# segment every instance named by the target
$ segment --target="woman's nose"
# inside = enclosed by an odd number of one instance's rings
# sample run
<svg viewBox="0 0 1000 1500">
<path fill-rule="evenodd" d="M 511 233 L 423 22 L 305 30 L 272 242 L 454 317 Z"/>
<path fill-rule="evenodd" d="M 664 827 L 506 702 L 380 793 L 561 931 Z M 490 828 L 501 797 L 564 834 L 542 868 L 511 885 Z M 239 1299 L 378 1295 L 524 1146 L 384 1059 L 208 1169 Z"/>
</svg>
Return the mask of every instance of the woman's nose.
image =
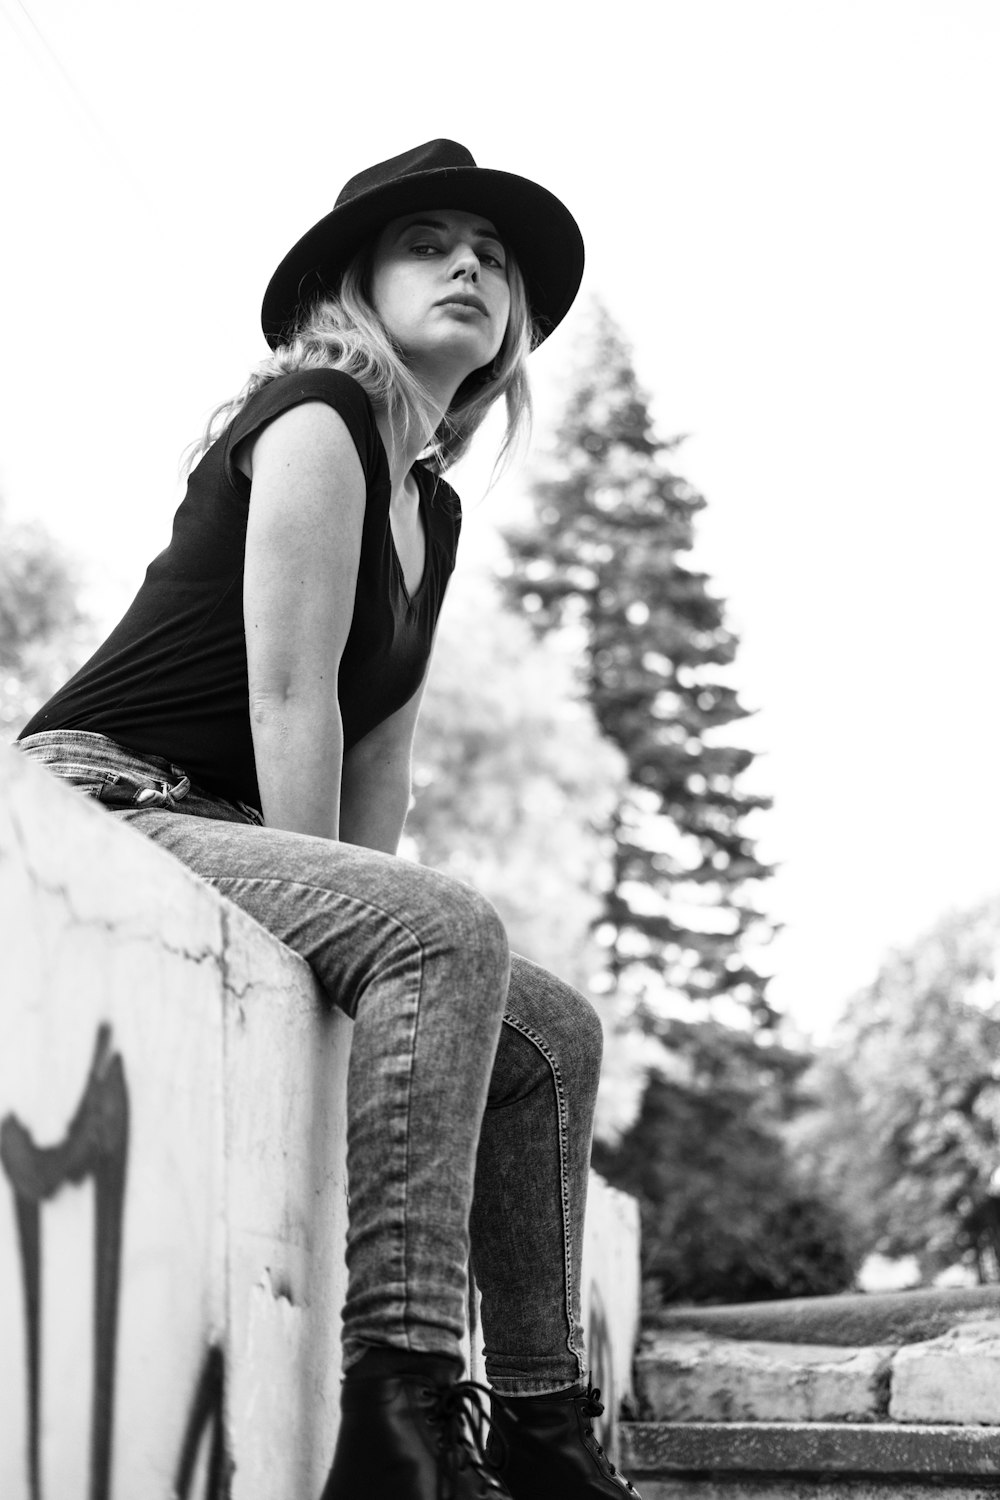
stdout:
<svg viewBox="0 0 1000 1500">
<path fill-rule="evenodd" d="M 465 277 L 475 282 L 479 279 L 480 269 L 479 260 L 474 250 L 469 246 L 464 246 L 457 249 L 453 260 L 452 273 L 453 277 Z"/>
</svg>

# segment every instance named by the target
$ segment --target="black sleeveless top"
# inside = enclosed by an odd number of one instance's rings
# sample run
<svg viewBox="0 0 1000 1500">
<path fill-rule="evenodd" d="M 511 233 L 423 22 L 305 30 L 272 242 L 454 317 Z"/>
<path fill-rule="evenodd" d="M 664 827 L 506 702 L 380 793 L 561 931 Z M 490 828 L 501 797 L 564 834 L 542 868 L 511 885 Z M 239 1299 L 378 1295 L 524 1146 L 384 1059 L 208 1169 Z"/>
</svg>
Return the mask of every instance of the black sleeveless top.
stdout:
<svg viewBox="0 0 1000 1500">
<path fill-rule="evenodd" d="M 326 369 L 281 375 L 253 396 L 202 458 L 189 479 L 186 495 L 175 516 L 170 544 L 150 565 L 140 590 L 122 620 L 87 663 L 35 714 L 19 736 L 62 729 L 98 732 L 135 751 L 167 758 L 210 792 L 260 807 L 250 726 L 242 590 L 250 482 L 231 462 L 235 445 L 281 413 L 302 402 L 322 400 L 339 412 L 354 441 L 366 480 L 367 494 L 354 613 L 338 676 L 345 752 L 411 697 L 423 678 L 446 585 L 453 569 L 461 520 L 459 500 L 449 485 L 419 464 L 414 467 L 426 540 L 424 575 L 413 598 L 407 594 L 388 519 L 391 475 L 368 395 L 351 376 Z"/>
</svg>

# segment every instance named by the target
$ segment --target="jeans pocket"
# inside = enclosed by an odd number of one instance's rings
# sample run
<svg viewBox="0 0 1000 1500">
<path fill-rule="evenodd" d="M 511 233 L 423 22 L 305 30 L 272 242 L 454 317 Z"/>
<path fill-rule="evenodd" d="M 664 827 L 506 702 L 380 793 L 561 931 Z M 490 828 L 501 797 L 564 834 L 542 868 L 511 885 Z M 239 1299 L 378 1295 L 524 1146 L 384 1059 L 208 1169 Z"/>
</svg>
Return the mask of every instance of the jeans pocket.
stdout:
<svg viewBox="0 0 1000 1500">
<path fill-rule="evenodd" d="M 102 800 L 111 800 L 105 795 L 116 788 L 122 779 L 119 774 L 92 766 L 61 761 L 47 763 L 43 761 L 48 771 L 85 795 Z"/>
<path fill-rule="evenodd" d="M 114 783 L 105 783 L 93 794 L 104 804 L 112 808 L 157 809 L 175 810 L 177 804 L 189 794 L 191 782 L 186 776 L 173 785 L 165 780 L 124 775 L 115 778 Z"/>
<path fill-rule="evenodd" d="M 64 760 L 42 760 L 48 771 L 77 790 L 111 808 L 172 808 L 190 792 L 190 780 L 185 775 L 175 785 L 162 779 L 118 772 L 91 765 Z"/>
</svg>

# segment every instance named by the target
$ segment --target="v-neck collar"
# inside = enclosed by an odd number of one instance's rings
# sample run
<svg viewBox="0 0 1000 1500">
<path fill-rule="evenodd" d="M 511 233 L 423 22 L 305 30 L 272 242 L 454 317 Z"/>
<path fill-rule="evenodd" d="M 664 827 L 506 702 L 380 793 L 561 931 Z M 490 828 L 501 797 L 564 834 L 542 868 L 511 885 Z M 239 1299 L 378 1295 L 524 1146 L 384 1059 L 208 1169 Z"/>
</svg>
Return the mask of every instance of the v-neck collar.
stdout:
<svg viewBox="0 0 1000 1500">
<path fill-rule="evenodd" d="M 390 503 L 387 509 L 388 538 L 401 592 L 409 608 L 415 607 L 425 590 L 430 572 L 432 543 L 427 486 L 428 474 L 416 461 L 410 471 L 413 476 L 417 491 L 417 515 L 423 536 L 424 546 L 423 568 L 419 582 L 412 593 L 407 588 L 403 566 L 397 549 L 392 527 L 391 492 L 390 486 Z"/>
</svg>

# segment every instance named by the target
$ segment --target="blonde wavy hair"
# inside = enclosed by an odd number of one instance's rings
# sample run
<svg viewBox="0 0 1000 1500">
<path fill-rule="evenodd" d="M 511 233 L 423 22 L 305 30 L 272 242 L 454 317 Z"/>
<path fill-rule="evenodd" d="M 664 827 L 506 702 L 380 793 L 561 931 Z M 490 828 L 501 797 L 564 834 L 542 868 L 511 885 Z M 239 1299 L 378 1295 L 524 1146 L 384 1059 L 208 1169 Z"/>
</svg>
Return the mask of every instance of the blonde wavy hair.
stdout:
<svg viewBox="0 0 1000 1500">
<path fill-rule="evenodd" d="M 446 415 L 441 421 L 430 397 L 405 363 L 405 358 L 372 305 L 369 288 L 375 242 L 370 243 L 350 262 L 335 293 L 322 294 L 304 309 L 285 343 L 280 344 L 253 372 L 238 394 L 214 408 L 200 438 L 186 450 L 181 466 L 188 474 L 255 393 L 280 376 L 305 369 L 328 368 L 352 375 L 364 389 L 375 407 L 387 410 L 392 426 L 407 436 L 415 426 L 424 433 L 426 445 L 420 459 L 436 472 L 441 474 L 464 454 L 491 406 L 503 396 L 508 420 L 493 472 L 499 472 L 511 456 L 520 438 L 530 432 L 531 402 L 525 362 L 538 340 L 521 271 L 508 252 L 506 263 L 510 300 L 508 323 L 500 350 L 490 365 L 471 373 L 459 388 Z"/>
</svg>

